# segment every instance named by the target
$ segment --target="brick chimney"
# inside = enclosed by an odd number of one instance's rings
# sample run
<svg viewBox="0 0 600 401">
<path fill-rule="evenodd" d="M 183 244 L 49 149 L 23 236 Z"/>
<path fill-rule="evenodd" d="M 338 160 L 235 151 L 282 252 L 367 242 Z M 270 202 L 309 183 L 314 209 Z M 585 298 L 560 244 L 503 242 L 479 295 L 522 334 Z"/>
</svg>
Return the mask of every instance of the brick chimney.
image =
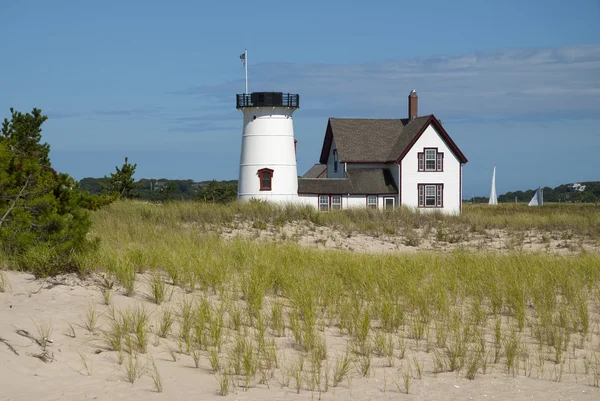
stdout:
<svg viewBox="0 0 600 401">
<path fill-rule="evenodd" d="M 408 98 L 408 117 L 410 121 L 418 116 L 418 96 L 416 92 L 416 90 L 412 90 L 409 95 Z"/>
</svg>

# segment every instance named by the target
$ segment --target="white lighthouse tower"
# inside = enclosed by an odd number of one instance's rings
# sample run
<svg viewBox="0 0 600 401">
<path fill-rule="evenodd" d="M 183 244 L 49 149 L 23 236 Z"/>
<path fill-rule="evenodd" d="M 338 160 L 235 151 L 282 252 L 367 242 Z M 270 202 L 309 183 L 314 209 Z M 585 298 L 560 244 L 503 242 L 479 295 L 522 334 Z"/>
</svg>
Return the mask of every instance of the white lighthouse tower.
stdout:
<svg viewBox="0 0 600 401">
<path fill-rule="evenodd" d="M 294 135 L 292 115 L 299 106 L 299 94 L 285 94 L 281 92 L 256 92 L 249 94 L 237 94 L 237 109 L 243 110 L 244 115 L 242 143 L 238 187 L 238 199 L 244 201 L 254 198 L 268 201 L 294 203 L 298 201 L 298 185 Z"/>
</svg>

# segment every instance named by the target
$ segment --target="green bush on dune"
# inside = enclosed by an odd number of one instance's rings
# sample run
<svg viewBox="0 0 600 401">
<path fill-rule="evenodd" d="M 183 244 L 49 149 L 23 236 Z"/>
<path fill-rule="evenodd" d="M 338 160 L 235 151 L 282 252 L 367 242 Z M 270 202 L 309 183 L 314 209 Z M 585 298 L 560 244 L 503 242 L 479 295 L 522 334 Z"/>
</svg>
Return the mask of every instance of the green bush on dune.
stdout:
<svg viewBox="0 0 600 401">
<path fill-rule="evenodd" d="M 91 224 L 88 209 L 96 209 L 112 200 L 108 197 L 93 197 L 79 191 L 77 182 L 67 174 L 57 172 L 52 168 L 49 156 L 50 148 L 47 143 L 42 143 L 41 127 L 47 117 L 41 114 L 41 110 L 34 108 L 31 113 L 22 113 L 11 109 L 11 118 L 3 121 L 0 133 L 0 251 L 11 258 L 19 267 L 40 276 L 50 275 L 75 269 L 73 254 L 88 250 L 94 243 L 86 237 Z"/>
</svg>

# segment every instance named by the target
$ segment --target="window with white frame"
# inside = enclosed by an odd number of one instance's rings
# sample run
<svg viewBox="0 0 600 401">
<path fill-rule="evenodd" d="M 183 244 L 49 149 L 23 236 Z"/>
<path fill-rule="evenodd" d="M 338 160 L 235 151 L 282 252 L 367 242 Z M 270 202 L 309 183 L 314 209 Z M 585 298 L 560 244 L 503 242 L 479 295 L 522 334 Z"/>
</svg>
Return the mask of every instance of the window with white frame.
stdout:
<svg viewBox="0 0 600 401">
<path fill-rule="evenodd" d="M 319 211 L 328 211 L 329 209 L 329 196 L 327 195 L 319 195 Z"/>
<path fill-rule="evenodd" d="M 341 195 L 332 195 L 331 198 L 331 209 L 334 210 L 338 210 L 342 209 L 342 202 Z"/>
<path fill-rule="evenodd" d="M 428 208 L 439 208 L 443 207 L 443 184 L 418 184 L 418 206 Z"/>
<path fill-rule="evenodd" d="M 424 148 L 423 152 L 418 152 L 418 171 L 436 171 L 440 172 L 443 171 L 443 152 L 438 152 L 436 148 Z"/>
<path fill-rule="evenodd" d="M 378 196 L 376 195 L 368 195 L 367 198 L 367 207 L 376 209 L 378 206 Z"/>
</svg>

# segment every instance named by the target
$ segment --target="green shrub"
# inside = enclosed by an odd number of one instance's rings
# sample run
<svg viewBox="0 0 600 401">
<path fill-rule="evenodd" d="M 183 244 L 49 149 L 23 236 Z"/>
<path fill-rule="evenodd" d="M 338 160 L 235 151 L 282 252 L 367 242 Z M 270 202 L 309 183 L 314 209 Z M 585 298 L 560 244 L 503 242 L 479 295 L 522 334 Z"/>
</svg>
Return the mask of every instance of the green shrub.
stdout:
<svg viewBox="0 0 600 401">
<path fill-rule="evenodd" d="M 15 258 L 20 268 L 30 271 L 39 277 L 77 269 L 74 254 L 86 251 L 94 245 L 86 236 L 92 223 L 87 209 L 98 209 L 101 205 L 111 202 L 109 198 L 95 197 L 80 192 L 76 181 L 67 174 L 57 173 L 51 166 L 49 156 L 50 148 L 48 144 L 41 142 L 41 126 L 47 117 L 42 115 L 40 110 L 35 109 L 30 113 L 25 114 L 11 110 L 11 119 L 3 120 L 0 137 L 0 249 Z"/>
</svg>

